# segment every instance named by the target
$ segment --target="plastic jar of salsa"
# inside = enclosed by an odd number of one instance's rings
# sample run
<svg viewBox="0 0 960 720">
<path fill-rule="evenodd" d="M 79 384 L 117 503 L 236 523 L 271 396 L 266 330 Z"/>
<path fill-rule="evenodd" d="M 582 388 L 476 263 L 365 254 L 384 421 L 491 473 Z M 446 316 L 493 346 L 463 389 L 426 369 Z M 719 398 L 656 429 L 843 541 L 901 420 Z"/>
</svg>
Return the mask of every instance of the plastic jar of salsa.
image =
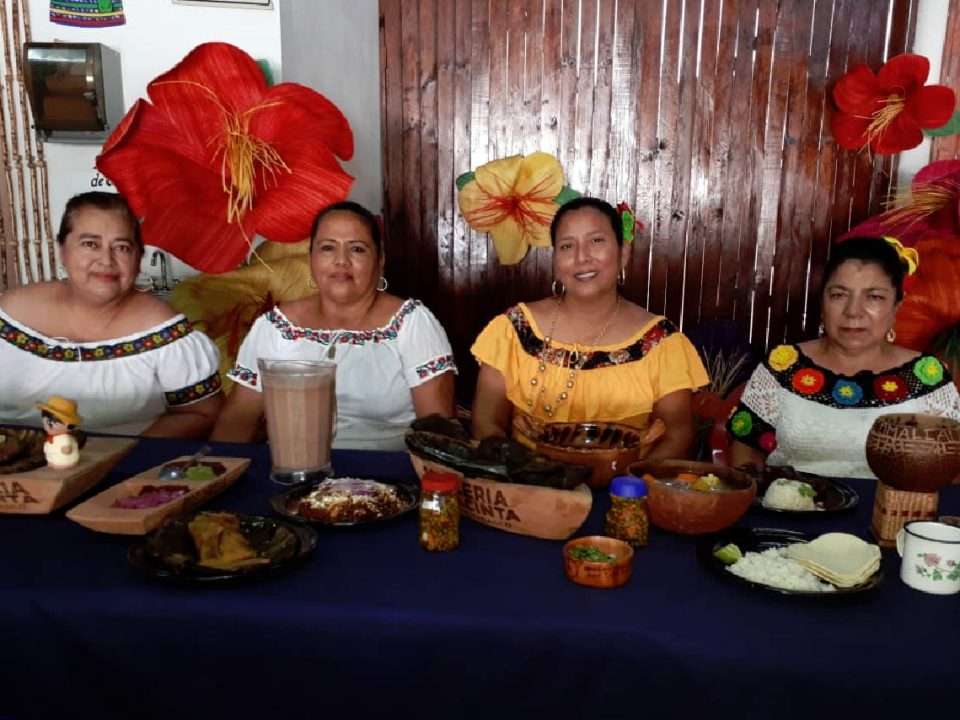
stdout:
<svg viewBox="0 0 960 720">
<path fill-rule="evenodd" d="M 421 479 L 420 515 L 419 520 L 420 544 L 426 550 L 439 552 L 453 550 L 459 546 L 459 504 L 458 500 L 459 478 L 456 474 L 439 472 L 426 472 Z"/>
<path fill-rule="evenodd" d="M 648 544 L 649 522 L 646 501 L 648 489 L 645 480 L 628 476 L 619 476 L 612 479 L 610 487 L 611 506 L 606 515 L 605 532 L 607 536 L 622 540 L 634 547 L 644 547 Z"/>
</svg>

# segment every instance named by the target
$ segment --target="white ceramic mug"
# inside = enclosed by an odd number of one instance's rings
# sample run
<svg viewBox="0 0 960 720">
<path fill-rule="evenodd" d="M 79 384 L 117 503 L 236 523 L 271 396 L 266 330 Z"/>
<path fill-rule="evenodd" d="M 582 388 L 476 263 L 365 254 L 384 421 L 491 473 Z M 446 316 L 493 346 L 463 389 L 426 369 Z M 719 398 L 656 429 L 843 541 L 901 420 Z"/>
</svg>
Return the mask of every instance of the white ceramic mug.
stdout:
<svg viewBox="0 0 960 720">
<path fill-rule="evenodd" d="M 960 592 L 960 528 L 934 521 L 914 521 L 908 523 L 897 533 L 896 542 L 898 552 L 902 558 L 900 575 L 903 582 L 914 589 L 934 594 L 952 594 Z"/>
</svg>

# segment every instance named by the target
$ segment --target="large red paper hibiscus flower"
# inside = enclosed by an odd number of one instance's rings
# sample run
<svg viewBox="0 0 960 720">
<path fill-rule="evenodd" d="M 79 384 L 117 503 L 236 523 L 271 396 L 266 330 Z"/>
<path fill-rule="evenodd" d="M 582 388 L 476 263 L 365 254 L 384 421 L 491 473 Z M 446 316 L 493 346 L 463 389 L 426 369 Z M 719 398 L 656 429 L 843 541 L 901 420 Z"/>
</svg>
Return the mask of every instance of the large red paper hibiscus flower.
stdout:
<svg viewBox="0 0 960 720">
<path fill-rule="evenodd" d="M 313 217 L 322 206 L 346 198 L 353 179 L 342 170 L 337 158 L 349 159 L 353 152 L 353 134 L 344 116 L 333 103 L 307 87 L 288 82 L 268 88 L 258 64 L 242 50 L 225 43 L 207 43 L 194 48 L 176 67 L 152 81 L 147 88 L 150 101 L 138 100 L 112 134 L 97 159 L 97 167 L 126 196 L 135 213 L 141 217 L 144 243 L 162 248 L 199 270 L 217 273 L 235 269 L 249 253 L 255 233 L 275 242 L 293 242 L 307 238 Z"/>
<path fill-rule="evenodd" d="M 876 153 L 889 154 L 916 147 L 923 141 L 923 128 L 938 128 L 948 123 L 955 109 L 956 101 L 954 92 L 946 86 L 936 85 L 925 86 L 929 71 L 929 60 L 922 55 L 903 54 L 891 58 L 876 75 L 867 65 L 859 65 L 840 78 L 833 90 L 833 97 L 840 111 L 834 114 L 832 122 L 833 133 L 839 145 L 849 149 L 856 149 L 868 144 Z"/>
</svg>

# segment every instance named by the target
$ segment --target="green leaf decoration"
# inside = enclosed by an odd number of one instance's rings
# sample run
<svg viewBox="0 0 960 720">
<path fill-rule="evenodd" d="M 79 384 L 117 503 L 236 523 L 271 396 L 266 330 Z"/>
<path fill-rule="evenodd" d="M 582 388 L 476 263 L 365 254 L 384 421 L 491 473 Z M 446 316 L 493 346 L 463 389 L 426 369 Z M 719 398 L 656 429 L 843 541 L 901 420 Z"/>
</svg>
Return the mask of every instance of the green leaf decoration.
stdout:
<svg viewBox="0 0 960 720">
<path fill-rule="evenodd" d="M 562 190 L 554 200 L 558 205 L 562 205 L 572 200 L 581 196 L 581 193 L 567 186 L 563 186 Z"/>
<path fill-rule="evenodd" d="M 956 109 L 948 123 L 938 128 L 930 129 L 923 129 L 923 135 L 931 137 L 938 137 L 947 136 L 960 133 L 960 109 Z"/>
<path fill-rule="evenodd" d="M 464 186 L 475 179 L 475 174 L 473 171 L 469 171 L 458 176 L 455 182 L 458 191 L 462 190 Z"/>
<path fill-rule="evenodd" d="M 265 79 L 267 87 L 270 87 L 274 85 L 274 77 L 268 60 L 264 59 L 261 59 L 256 61 Z"/>
</svg>

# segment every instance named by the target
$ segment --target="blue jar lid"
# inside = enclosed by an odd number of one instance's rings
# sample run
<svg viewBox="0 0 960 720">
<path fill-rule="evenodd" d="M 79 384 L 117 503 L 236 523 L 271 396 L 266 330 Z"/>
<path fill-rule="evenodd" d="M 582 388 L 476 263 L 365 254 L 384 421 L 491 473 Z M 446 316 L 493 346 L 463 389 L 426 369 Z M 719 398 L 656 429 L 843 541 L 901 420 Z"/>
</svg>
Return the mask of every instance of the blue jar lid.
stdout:
<svg viewBox="0 0 960 720">
<path fill-rule="evenodd" d="M 648 490 L 646 481 L 642 479 L 630 476 L 619 476 L 612 479 L 609 492 L 613 495 L 624 498 L 641 498 L 647 496 Z"/>
</svg>

